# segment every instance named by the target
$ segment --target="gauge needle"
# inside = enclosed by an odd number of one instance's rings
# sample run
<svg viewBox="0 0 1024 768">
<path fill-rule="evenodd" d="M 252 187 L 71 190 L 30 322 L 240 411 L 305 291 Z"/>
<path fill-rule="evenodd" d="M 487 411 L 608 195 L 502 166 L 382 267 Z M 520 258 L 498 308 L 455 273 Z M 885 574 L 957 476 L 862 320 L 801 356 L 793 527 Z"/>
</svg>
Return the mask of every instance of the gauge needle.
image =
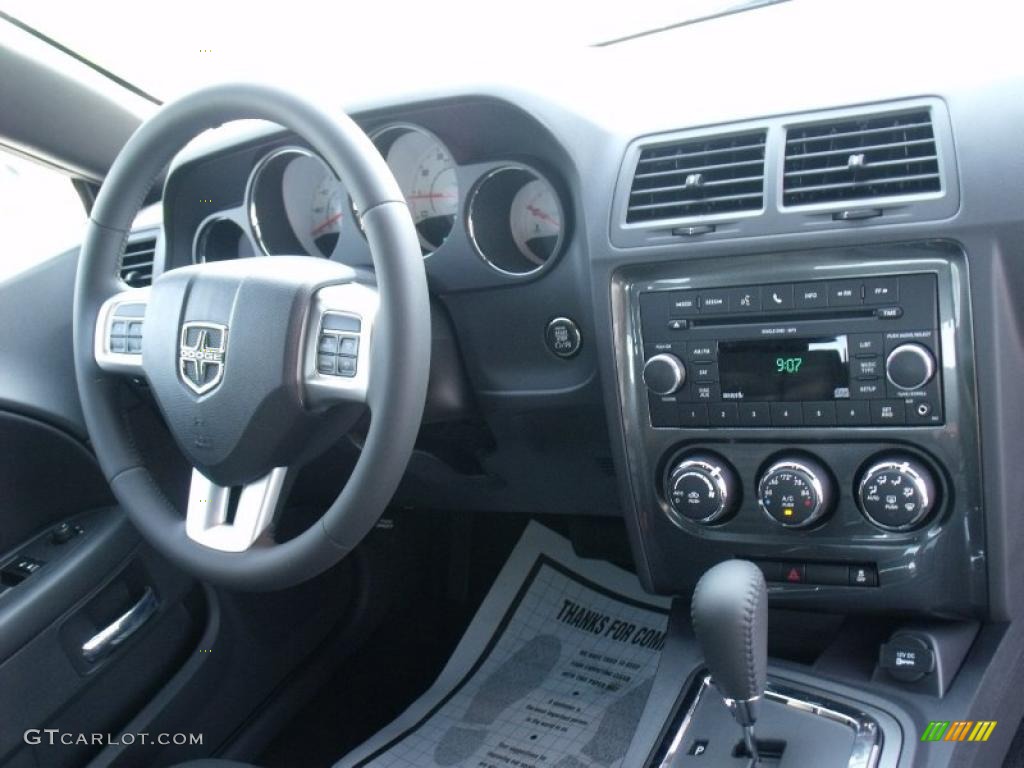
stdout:
<svg viewBox="0 0 1024 768">
<path fill-rule="evenodd" d="M 423 199 L 438 199 L 455 197 L 455 193 L 425 193 L 421 194 L 415 194 L 406 196 L 407 201 Z"/>
<path fill-rule="evenodd" d="M 311 234 L 315 236 L 335 222 L 342 218 L 343 214 L 340 212 L 333 215 L 314 228 L 311 233 Z"/>
<path fill-rule="evenodd" d="M 526 207 L 529 212 L 535 217 L 542 220 L 550 223 L 556 227 L 560 226 L 559 222 L 539 208 L 528 204 Z"/>
</svg>

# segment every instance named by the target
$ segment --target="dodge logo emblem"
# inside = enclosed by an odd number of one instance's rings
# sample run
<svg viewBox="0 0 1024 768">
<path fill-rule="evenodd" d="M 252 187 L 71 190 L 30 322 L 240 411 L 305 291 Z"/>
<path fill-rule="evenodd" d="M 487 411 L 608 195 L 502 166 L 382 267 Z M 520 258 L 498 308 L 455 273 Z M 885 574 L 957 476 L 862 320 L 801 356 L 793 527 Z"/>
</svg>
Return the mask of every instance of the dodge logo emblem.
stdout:
<svg viewBox="0 0 1024 768">
<path fill-rule="evenodd" d="M 181 331 L 179 357 L 179 371 L 184 383 L 197 394 L 203 394 L 212 390 L 221 382 L 223 376 L 228 328 L 219 324 L 203 322 L 189 322 L 184 324 Z"/>
</svg>

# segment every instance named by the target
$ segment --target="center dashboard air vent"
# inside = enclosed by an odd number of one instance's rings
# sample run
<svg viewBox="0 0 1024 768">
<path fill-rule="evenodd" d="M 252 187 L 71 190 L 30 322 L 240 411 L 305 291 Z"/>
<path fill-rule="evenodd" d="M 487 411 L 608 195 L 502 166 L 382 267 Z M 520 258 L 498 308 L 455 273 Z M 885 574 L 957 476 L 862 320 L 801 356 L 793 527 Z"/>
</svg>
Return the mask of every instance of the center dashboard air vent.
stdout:
<svg viewBox="0 0 1024 768">
<path fill-rule="evenodd" d="M 791 126 L 786 133 L 783 185 L 783 205 L 795 206 L 886 198 L 906 198 L 942 192 L 938 151 L 930 108 L 912 110 L 860 116 L 845 119 Z"/>
<path fill-rule="evenodd" d="M 640 151 L 629 194 L 626 212 L 626 224 L 646 224 L 670 220 L 757 211 L 763 209 L 766 131 L 759 130 L 738 134 L 709 136 L 644 146 Z"/>
<path fill-rule="evenodd" d="M 151 285 L 156 246 L 156 241 L 153 237 L 129 242 L 126 246 L 121 262 L 119 273 L 123 281 L 129 286 L 135 288 Z"/>
</svg>

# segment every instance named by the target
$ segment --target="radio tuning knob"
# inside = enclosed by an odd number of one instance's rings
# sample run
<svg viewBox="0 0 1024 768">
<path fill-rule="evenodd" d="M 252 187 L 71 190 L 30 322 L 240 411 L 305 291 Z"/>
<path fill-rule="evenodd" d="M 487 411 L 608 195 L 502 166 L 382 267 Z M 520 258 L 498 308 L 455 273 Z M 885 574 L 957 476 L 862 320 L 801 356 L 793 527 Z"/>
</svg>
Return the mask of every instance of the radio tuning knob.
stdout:
<svg viewBox="0 0 1024 768">
<path fill-rule="evenodd" d="M 912 390 L 919 389 L 927 384 L 935 374 L 936 366 L 934 357 L 929 349 L 920 344 L 914 343 L 907 343 L 897 347 L 890 352 L 886 359 L 886 376 L 893 385 L 902 390 Z"/>
<path fill-rule="evenodd" d="M 740 481 L 735 471 L 724 459 L 710 452 L 701 452 L 685 456 L 673 466 L 666 480 L 666 496 L 673 511 L 681 517 L 697 523 L 712 524 L 732 515 L 738 509 L 740 498 Z"/>
<path fill-rule="evenodd" d="M 643 379 L 645 384 L 650 391 L 658 395 L 671 395 L 680 389 L 686 381 L 686 369 L 683 363 L 674 355 L 666 353 L 660 353 L 649 358 L 644 365 L 643 372 Z"/>
</svg>

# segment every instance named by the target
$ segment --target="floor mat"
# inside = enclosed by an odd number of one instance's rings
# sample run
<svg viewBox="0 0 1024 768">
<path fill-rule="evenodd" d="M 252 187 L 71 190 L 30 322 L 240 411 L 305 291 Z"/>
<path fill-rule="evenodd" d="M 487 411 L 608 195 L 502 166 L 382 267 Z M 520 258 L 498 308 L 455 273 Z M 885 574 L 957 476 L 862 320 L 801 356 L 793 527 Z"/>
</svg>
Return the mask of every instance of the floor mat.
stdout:
<svg viewBox="0 0 1024 768">
<path fill-rule="evenodd" d="M 342 768 L 448 768 L 455 765 L 482 768 L 619 768 L 646 702 L 665 638 L 669 601 L 645 594 L 635 576 L 607 563 L 577 558 L 568 541 L 536 523 L 529 525 L 436 683 L 395 721 L 337 764 Z"/>
</svg>

